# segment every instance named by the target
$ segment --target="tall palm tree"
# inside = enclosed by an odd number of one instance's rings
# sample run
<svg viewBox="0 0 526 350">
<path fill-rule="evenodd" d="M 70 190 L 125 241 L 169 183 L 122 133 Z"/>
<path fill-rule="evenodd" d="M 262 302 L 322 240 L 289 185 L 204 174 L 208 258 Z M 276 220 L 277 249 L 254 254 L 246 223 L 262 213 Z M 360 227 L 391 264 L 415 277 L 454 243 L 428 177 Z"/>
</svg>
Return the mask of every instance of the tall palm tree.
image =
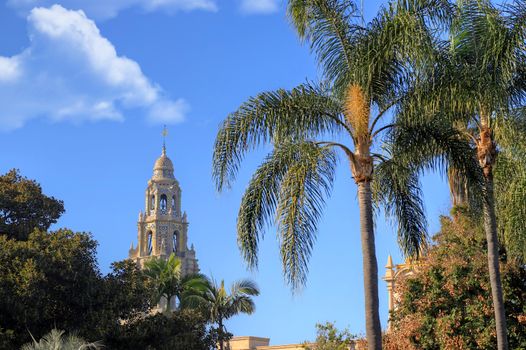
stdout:
<svg viewBox="0 0 526 350">
<path fill-rule="evenodd" d="M 522 103 L 526 89 L 525 78 L 526 66 L 524 44 L 526 37 L 526 3 L 519 0 L 500 9 L 487 0 L 467 0 L 459 2 L 458 12 L 450 32 L 450 45 L 438 55 L 442 58 L 434 65 L 429 85 L 431 89 L 423 89 L 421 98 L 418 102 L 417 114 L 445 118 L 462 133 L 465 138 L 471 142 L 483 180 L 481 198 L 485 229 L 488 247 L 488 264 L 496 323 L 498 350 L 507 349 L 506 323 L 499 265 L 499 245 L 497 231 L 497 219 L 495 209 L 494 174 L 499 148 L 497 135 L 503 136 L 502 130 L 515 122 L 511 115 L 514 109 Z M 455 174 L 467 179 L 460 171 Z"/>
<path fill-rule="evenodd" d="M 54 329 L 52 331 L 44 336 L 38 341 L 33 338 L 33 343 L 29 343 L 22 346 L 21 350 L 78 350 L 99 349 L 104 348 L 100 342 L 88 343 L 82 339 L 77 336 L 73 335 L 64 336 L 65 331 Z"/>
<path fill-rule="evenodd" d="M 163 311 L 170 312 L 175 308 L 178 299 L 179 305 L 184 297 L 195 293 L 206 284 L 206 277 L 201 274 L 194 274 L 184 275 L 181 270 L 182 266 L 182 261 L 173 253 L 166 259 L 153 257 L 146 262 L 144 271 L 155 287 L 153 298 L 155 303 L 167 303 Z"/>
<path fill-rule="evenodd" d="M 265 143 L 270 143 L 275 147 L 254 174 L 242 199 L 237 222 L 238 241 L 242 254 L 250 267 L 256 267 L 259 240 L 266 226 L 276 221 L 280 239 L 282 263 L 285 277 L 294 289 L 305 284 L 309 259 L 316 236 L 317 226 L 325 200 L 332 188 L 337 157 L 336 150 L 341 150 L 349 162 L 351 173 L 358 188 L 364 280 L 366 331 L 369 349 L 381 349 L 381 330 L 378 308 L 378 270 L 375 250 L 371 184 L 377 183 L 384 192 L 380 197 L 388 200 L 387 208 L 399 218 L 399 241 L 404 253 L 417 256 L 425 239 L 425 222 L 417 177 L 404 165 L 397 164 L 379 145 L 387 131 L 396 128 L 396 120 L 389 120 L 390 111 L 412 95 L 415 66 L 421 64 L 432 45 L 434 32 L 427 25 L 447 21 L 451 9 L 446 1 L 401 1 L 381 10 L 378 16 L 366 25 L 360 23 L 356 3 L 346 0 L 291 0 L 289 4 L 289 14 L 301 37 L 309 42 L 323 69 L 325 82 L 321 84 L 305 83 L 291 90 L 280 90 L 262 93 L 248 100 L 224 121 L 216 138 L 213 160 L 213 173 L 219 192 L 232 184 L 245 153 Z"/>
<path fill-rule="evenodd" d="M 224 321 L 240 313 L 251 314 L 255 311 L 255 305 L 252 296 L 259 296 L 259 290 L 255 282 L 248 280 L 240 280 L 232 284 L 229 292 L 227 291 L 223 279 L 219 285 L 213 280 L 208 279 L 203 288 L 200 288 L 200 293 L 188 297 L 184 302 L 194 307 L 199 307 L 207 314 L 211 322 L 217 324 L 218 338 L 220 350 L 224 349 L 226 339 L 228 334 L 224 324 Z"/>
</svg>

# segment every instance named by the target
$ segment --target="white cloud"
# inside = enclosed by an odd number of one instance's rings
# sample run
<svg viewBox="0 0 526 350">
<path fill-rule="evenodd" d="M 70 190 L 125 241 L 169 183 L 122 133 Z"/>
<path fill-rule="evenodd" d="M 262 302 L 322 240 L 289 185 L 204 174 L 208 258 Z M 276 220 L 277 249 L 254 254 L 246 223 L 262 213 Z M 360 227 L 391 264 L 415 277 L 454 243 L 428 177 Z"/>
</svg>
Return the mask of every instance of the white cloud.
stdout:
<svg viewBox="0 0 526 350">
<path fill-rule="evenodd" d="M 14 58 L 9 58 L 0 56 L 0 82 L 6 82 L 14 80 L 19 76 L 20 72 L 19 64 L 18 59 Z"/>
<path fill-rule="evenodd" d="M 167 124 L 179 122 L 184 120 L 185 114 L 189 112 L 190 108 L 189 104 L 183 99 L 179 99 L 174 102 L 166 100 L 160 101 L 154 104 L 150 110 L 149 115 L 150 122 Z"/>
<path fill-rule="evenodd" d="M 248 14 L 267 14 L 275 12 L 278 10 L 278 0 L 241 0 L 241 11 Z"/>
<path fill-rule="evenodd" d="M 143 108 L 151 121 L 160 121 L 166 123 L 182 121 L 189 107 L 184 100 L 170 101 L 160 87 L 152 83 L 143 73 L 138 63 L 128 58 L 118 55 L 112 43 L 102 36 L 95 23 L 86 17 L 83 11 L 69 11 L 58 4 L 48 8 L 34 8 L 28 17 L 30 37 L 30 46 L 18 55 L 10 57 L 0 57 L 0 129 L 11 129 L 20 127 L 28 120 L 39 117 L 46 117 L 54 121 L 68 120 L 73 121 L 92 120 L 123 120 L 122 109 Z"/>
<path fill-rule="evenodd" d="M 36 7 L 48 7 L 57 3 L 67 8 L 78 9 L 82 9 L 88 16 L 98 19 L 105 19 L 115 17 L 121 11 L 130 8 L 136 7 L 141 8 L 146 11 L 163 11 L 168 13 L 172 13 L 180 11 L 186 11 L 201 10 L 214 12 L 218 10 L 216 0 L 7 0 L 8 5 L 18 10 L 25 15 L 32 9 Z"/>
</svg>

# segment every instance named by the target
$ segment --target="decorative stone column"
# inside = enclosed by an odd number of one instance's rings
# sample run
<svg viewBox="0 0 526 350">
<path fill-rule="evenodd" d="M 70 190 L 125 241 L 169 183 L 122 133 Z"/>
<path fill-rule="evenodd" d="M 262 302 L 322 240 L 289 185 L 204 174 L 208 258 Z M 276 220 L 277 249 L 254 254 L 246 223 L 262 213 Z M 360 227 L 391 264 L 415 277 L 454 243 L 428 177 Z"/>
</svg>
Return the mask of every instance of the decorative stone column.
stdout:
<svg viewBox="0 0 526 350">
<path fill-rule="evenodd" d="M 386 271 L 385 275 L 383 278 L 387 285 L 388 299 L 388 308 L 389 312 L 388 327 L 388 331 L 391 325 L 390 318 L 391 313 L 394 309 L 394 301 L 395 303 L 394 297 L 395 275 L 395 268 L 393 264 L 391 255 L 388 256 L 386 267 L 385 265 Z"/>
</svg>

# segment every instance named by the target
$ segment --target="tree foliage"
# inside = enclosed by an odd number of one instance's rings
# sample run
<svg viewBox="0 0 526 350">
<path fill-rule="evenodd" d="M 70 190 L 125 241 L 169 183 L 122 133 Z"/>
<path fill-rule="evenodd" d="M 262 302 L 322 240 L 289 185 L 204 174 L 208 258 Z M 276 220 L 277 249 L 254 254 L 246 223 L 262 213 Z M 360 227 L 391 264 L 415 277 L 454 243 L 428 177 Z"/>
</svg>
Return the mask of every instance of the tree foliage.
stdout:
<svg viewBox="0 0 526 350">
<path fill-rule="evenodd" d="M 497 345 L 490 286 L 486 261 L 484 233 L 479 221 L 464 214 L 460 208 L 454 220 L 443 216 L 441 230 L 434 238 L 436 244 L 430 248 L 427 254 L 414 269 L 413 273 L 397 281 L 395 290 L 398 300 L 396 311 L 391 315 L 392 326 L 386 337 L 386 350 L 416 349 L 496 349 Z M 526 313 L 526 268 L 514 259 L 502 259 L 501 263 L 510 349 L 526 349 L 526 327 L 520 322 Z"/>
<path fill-rule="evenodd" d="M 42 193 L 42 188 L 38 183 L 21 176 L 18 170 L 14 169 L 4 175 L 0 176 L 0 233 L 16 239 L 25 240 L 34 229 L 47 230 L 51 224 L 56 223 L 58 219 L 64 211 L 64 206 L 62 201 L 58 200 L 53 197 L 49 197 Z"/>
<path fill-rule="evenodd" d="M 217 333 L 212 330 L 208 327 L 208 318 L 202 313 L 195 310 L 186 309 L 168 313 L 158 314 L 135 318 L 127 322 L 106 337 L 105 343 L 109 348 L 117 350 L 139 349 L 150 350 L 210 350 L 215 349 L 218 341 Z"/>
<path fill-rule="evenodd" d="M 317 335 L 314 343 L 305 342 L 304 347 L 307 350 L 349 350 L 354 343 L 357 337 L 351 334 L 348 329 L 340 330 L 337 329 L 334 323 L 327 322 L 324 324 L 316 324 Z"/>
<path fill-rule="evenodd" d="M 9 348 L 14 348 L 31 340 L 29 331 L 37 338 L 44 336 L 53 326 L 71 332 L 76 331 L 81 336 L 90 340 L 100 340 L 108 330 L 119 326 L 121 320 L 137 313 L 146 311 L 149 306 L 149 290 L 144 277 L 133 263 L 129 262 L 114 263 L 112 272 L 107 276 L 102 276 L 96 262 L 96 243 L 89 234 L 63 229 L 55 232 L 34 231 L 26 241 L 19 241 L 0 234 L 0 327 L 6 331 L 0 333 L 0 338 L 6 341 Z"/>
</svg>

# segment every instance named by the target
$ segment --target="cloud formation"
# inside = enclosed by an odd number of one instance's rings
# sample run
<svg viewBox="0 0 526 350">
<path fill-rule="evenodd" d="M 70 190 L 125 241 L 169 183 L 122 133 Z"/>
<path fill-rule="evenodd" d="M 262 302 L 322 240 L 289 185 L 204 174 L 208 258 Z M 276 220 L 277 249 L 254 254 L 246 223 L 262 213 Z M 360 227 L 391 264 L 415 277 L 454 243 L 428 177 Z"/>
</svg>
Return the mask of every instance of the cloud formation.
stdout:
<svg viewBox="0 0 526 350">
<path fill-rule="evenodd" d="M 241 12 L 249 14 L 268 14 L 276 12 L 278 9 L 278 0 L 241 0 Z"/>
<path fill-rule="evenodd" d="M 86 16 L 83 11 L 68 10 L 59 5 L 54 5 L 49 8 L 36 8 L 31 11 L 28 20 L 30 46 L 19 54 L 11 57 L 0 57 L 0 129 L 8 130 L 23 126 L 30 119 L 42 117 L 57 121 L 66 120 L 72 121 L 123 120 L 122 109 L 143 108 L 146 112 L 148 119 L 153 122 L 173 123 L 182 121 L 189 108 L 188 104 L 182 98 L 175 101 L 168 99 L 160 87 L 152 83 L 143 73 L 138 63 L 128 58 L 118 55 L 112 43 L 102 36 L 95 23 Z"/>
<path fill-rule="evenodd" d="M 218 8 L 215 0 L 7 0 L 8 5 L 25 15 L 31 11 L 34 7 L 48 7 L 58 3 L 63 7 L 75 9 L 82 9 L 89 17 L 97 19 L 105 19 L 117 16 L 120 11 L 130 8 L 137 7 L 149 12 L 156 11 L 163 11 L 169 13 L 174 13 L 180 11 L 189 11 L 198 10 L 211 11 L 215 12 Z"/>
</svg>

